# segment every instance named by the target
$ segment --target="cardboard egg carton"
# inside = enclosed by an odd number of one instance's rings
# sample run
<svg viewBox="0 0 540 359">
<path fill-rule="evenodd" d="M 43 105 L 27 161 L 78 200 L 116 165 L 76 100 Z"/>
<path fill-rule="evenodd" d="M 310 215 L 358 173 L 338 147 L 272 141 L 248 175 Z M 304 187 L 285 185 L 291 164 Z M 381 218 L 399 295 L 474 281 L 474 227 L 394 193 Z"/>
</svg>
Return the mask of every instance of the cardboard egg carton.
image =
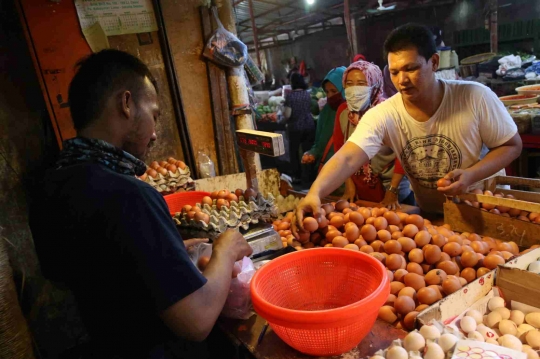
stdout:
<svg viewBox="0 0 540 359">
<path fill-rule="evenodd" d="M 163 195 L 176 192 L 180 189 L 189 190 L 194 190 L 194 182 L 190 175 L 190 170 L 187 166 L 183 169 L 178 168 L 176 172 L 168 171 L 167 175 L 162 175 L 159 172 L 155 178 L 148 176 L 144 181 L 153 187 L 159 192 L 163 194 Z"/>
<path fill-rule="evenodd" d="M 172 217 L 178 226 L 199 229 L 208 232 L 222 233 L 231 228 L 240 228 L 247 230 L 250 224 L 255 224 L 261 221 L 270 221 L 272 217 L 277 216 L 277 206 L 274 205 L 275 199 L 270 193 L 266 199 L 260 193 L 256 198 L 250 197 L 247 202 L 242 195 L 239 202 L 231 202 L 230 207 L 223 206 L 218 210 L 215 199 L 212 205 L 198 203 L 196 206 L 200 208 L 202 213 L 207 214 L 210 219 L 209 223 L 202 221 L 197 221 L 188 217 L 186 212 L 178 212 Z"/>
</svg>

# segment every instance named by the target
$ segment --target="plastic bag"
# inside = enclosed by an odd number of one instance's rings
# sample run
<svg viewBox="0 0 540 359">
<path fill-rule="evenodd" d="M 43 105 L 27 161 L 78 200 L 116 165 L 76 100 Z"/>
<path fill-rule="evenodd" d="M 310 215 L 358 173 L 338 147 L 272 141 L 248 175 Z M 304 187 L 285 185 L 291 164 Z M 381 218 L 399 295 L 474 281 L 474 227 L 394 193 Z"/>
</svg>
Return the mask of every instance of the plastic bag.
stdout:
<svg viewBox="0 0 540 359">
<path fill-rule="evenodd" d="M 217 24 L 217 28 L 209 39 L 204 49 L 203 56 L 220 65 L 231 67 L 243 66 L 246 62 L 248 55 L 248 51 L 247 46 L 243 43 L 233 34 L 225 29 L 219 19 L 216 7 L 212 7 L 212 14 Z"/>
<path fill-rule="evenodd" d="M 254 313 L 252 309 L 252 305 L 250 291 L 250 283 L 252 278 L 256 271 L 250 258 L 244 257 L 241 263 L 241 272 L 236 276 L 238 277 L 232 279 L 228 296 L 221 314 L 222 316 L 235 319 L 249 319 Z"/>
<path fill-rule="evenodd" d="M 214 177 L 216 176 L 214 164 L 212 160 L 204 153 L 200 151 L 198 153 L 198 165 L 201 178 L 209 178 Z"/>
</svg>

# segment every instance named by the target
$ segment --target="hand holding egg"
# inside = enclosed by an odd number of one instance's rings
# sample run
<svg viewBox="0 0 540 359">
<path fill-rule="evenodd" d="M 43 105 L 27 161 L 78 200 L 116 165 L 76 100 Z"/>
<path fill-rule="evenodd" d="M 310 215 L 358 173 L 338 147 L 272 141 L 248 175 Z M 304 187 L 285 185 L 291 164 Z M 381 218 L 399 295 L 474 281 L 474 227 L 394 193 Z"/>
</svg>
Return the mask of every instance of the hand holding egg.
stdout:
<svg viewBox="0 0 540 359">
<path fill-rule="evenodd" d="M 457 169 L 450 172 L 444 177 L 437 182 L 438 190 L 448 196 L 452 196 L 461 194 L 466 192 L 468 188 L 473 182 L 472 176 L 470 170 L 466 169 Z M 453 181 L 453 183 L 448 184 L 448 181 Z"/>
</svg>

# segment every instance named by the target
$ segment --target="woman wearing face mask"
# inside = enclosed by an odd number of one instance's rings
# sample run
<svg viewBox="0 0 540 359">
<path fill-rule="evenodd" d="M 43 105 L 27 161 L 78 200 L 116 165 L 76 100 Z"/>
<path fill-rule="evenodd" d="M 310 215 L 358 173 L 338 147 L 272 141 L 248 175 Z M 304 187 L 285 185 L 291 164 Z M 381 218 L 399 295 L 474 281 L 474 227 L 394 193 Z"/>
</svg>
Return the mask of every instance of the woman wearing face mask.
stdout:
<svg viewBox="0 0 540 359">
<path fill-rule="evenodd" d="M 343 74 L 347 67 L 342 66 L 332 69 L 326 76 L 323 81 L 322 86 L 327 96 L 327 102 L 321 111 L 318 118 L 314 146 L 304 154 L 302 163 L 314 163 L 319 171 L 324 165 L 334 154 L 334 149 L 332 139 L 337 108 L 345 102 L 342 81 Z"/>
<path fill-rule="evenodd" d="M 343 197 L 349 200 L 357 198 L 375 202 L 381 202 L 390 209 L 395 209 L 401 203 L 413 204 L 414 196 L 410 188 L 408 179 L 404 176 L 404 172 L 396 158 L 396 156 L 390 148 L 383 146 L 377 155 L 350 178 L 346 182 L 346 189 Z M 334 151 L 337 152 L 354 131 L 362 117 L 367 111 L 385 100 L 382 89 L 383 83 L 383 76 L 378 66 L 365 61 L 358 61 L 350 65 L 344 73 L 342 80 L 347 103 L 340 105 L 337 112 L 333 135 Z"/>
</svg>

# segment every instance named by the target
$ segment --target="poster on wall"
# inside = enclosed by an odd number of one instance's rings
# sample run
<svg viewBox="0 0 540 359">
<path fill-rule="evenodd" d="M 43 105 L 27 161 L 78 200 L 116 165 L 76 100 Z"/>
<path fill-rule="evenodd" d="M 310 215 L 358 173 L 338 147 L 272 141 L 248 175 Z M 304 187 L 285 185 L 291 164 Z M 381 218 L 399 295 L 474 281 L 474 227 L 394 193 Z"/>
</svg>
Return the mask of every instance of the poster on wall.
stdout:
<svg viewBox="0 0 540 359">
<path fill-rule="evenodd" d="M 151 0 L 112 0 L 108 1 L 98 0 L 75 0 L 75 5 L 82 30 L 85 31 L 98 22 L 107 36 L 157 31 L 158 29 Z"/>
</svg>

